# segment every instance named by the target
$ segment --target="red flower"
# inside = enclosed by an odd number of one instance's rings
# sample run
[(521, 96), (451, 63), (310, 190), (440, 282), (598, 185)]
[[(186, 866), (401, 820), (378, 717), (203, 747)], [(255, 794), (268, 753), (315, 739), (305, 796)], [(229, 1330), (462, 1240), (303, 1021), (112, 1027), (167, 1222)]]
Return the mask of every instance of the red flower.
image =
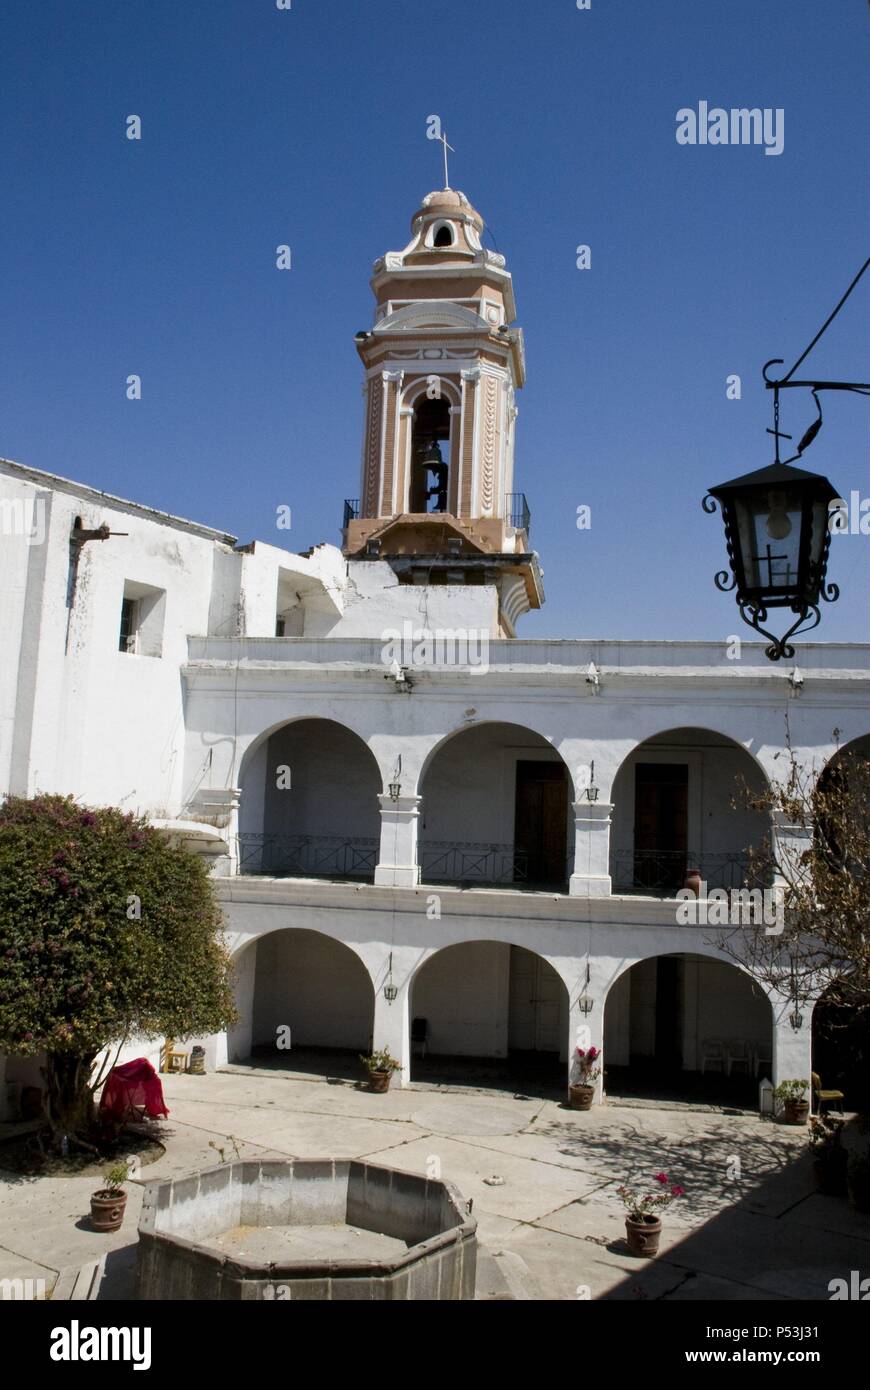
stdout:
[(671, 1195), (675, 1198), (679, 1197), (684, 1195), (684, 1188), (679, 1185), (673, 1185), (671, 1188)]
[(654, 1175), (654, 1180), (662, 1185), (666, 1185), (668, 1182), (668, 1176), (663, 1172)]

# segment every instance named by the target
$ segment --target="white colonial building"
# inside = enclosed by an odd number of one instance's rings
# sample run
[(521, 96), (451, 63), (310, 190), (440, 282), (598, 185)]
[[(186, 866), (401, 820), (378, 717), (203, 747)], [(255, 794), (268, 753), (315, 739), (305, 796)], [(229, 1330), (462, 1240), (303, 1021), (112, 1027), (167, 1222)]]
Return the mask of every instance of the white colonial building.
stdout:
[[(460, 192), (432, 192), (414, 216), (409, 246), (375, 262), (373, 329), (357, 335), (366, 394), (360, 497), (345, 503), (342, 548), (324, 545), (299, 556), (272, 544), (251, 543), (16, 463), (0, 462), (0, 793), (70, 792), (87, 804), (116, 804), (143, 813), (212, 862), (236, 967), (239, 1026), (206, 1045), (211, 1067), (275, 1051), (279, 1030), (290, 1027), (295, 1055), (316, 1059), (387, 1046), (403, 1064), (403, 1081), (451, 1066), (484, 1077), (488, 1060), (567, 1063), (580, 1030), (604, 1050), (609, 1076), (697, 1077), (732, 1068), (753, 1079), (810, 1075), (812, 1009), (766, 992), (718, 950), (715, 929), (681, 924), (676, 895), (692, 867), (709, 887), (738, 888), (746, 881), (748, 851), (770, 835), (785, 854), (796, 848), (794, 829), (733, 805), (743, 781), (759, 789), (781, 769), (787, 719), (796, 753), (813, 770), (870, 735), (870, 648), (809, 642), (799, 650), (800, 672), (766, 661), (761, 644), (745, 644), (738, 661), (723, 643), (522, 639), (514, 634), (523, 612), (544, 602), (539, 563), (529, 544), (529, 509), (513, 484), (516, 399), (526, 368), (505, 259), (482, 248), (482, 219)], [(35, 1063), (5, 1058), (6, 1081), (31, 1080)]]

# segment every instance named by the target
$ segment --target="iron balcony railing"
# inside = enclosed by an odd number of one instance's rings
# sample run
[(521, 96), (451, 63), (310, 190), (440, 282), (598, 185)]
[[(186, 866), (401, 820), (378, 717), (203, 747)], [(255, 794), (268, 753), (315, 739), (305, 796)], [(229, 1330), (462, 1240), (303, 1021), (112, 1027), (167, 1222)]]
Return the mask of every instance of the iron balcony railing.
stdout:
[(687, 869), (697, 869), (708, 888), (733, 889), (770, 886), (771, 875), (753, 862), (745, 851), (698, 854), (693, 851), (639, 851), (627, 850), (611, 852), (611, 871), (613, 892), (617, 894), (634, 894), (671, 898), (684, 886)]
[(564, 878), (542, 882), (533, 867), (529, 853), (509, 843), (434, 841), (424, 841), (417, 847), (422, 883), (442, 883), (465, 887), (508, 887), (566, 892), (568, 869)]
[(342, 529), (346, 530), (350, 522), (359, 518), (360, 514), (360, 499), (345, 499), (344, 503)]
[(525, 495), (521, 493), (512, 493), (506, 495), (507, 520), (512, 527), (529, 532), (531, 516)]
[(274, 877), (306, 877), (347, 878), (364, 881), (373, 881), (379, 852), (379, 839), (372, 837), (355, 837), (243, 833), (239, 835), (239, 873)]
[(514, 849), (513, 844), (439, 841), (427, 841), (417, 848), (422, 881), (468, 885), (487, 886), (509, 885), (528, 882), (528, 855)]

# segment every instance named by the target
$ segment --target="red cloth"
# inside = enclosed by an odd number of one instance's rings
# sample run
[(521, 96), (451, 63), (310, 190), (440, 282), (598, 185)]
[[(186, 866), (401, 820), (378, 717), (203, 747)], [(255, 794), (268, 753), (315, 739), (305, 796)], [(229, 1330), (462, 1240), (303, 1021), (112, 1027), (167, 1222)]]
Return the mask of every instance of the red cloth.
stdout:
[(100, 1112), (108, 1111), (119, 1120), (125, 1118), (133, 1107), (144, 1107), (150, 1116), (168, 1116), (169, 1112), (165, 1105), (161, 1082), (154, 1068), (146, 1058), (140, 1058), (114, 1068), (109, 1075), (102, 1093), (100, 1104)]

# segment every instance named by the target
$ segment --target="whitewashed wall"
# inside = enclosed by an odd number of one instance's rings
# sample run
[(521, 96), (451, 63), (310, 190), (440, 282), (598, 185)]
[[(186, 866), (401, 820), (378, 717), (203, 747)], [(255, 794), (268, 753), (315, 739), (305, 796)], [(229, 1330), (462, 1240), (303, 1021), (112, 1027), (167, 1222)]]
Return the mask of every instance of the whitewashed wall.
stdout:
[[(356, 735), (339, 725), (323, 720), (306, 720), (285, 726), (269, 738), (263, 767), (265, 802), (264, 830), (268, 833), (287, 835), (343, 836), (380, 838), (380, 819), (378, 797), (383, 790), (377, 764), (369, 751)], [(289, 768), (290, 787), (278, 788), (278, 768)], [(251, 788), (251, 797), (257, 797), (256, 781)], [(242, 795), (247, 800), (247, 780)]]
[(368, 1050), (371, 1040), (373, 1013), (373, 992), (370, 979), (359, 958), (342, 945), (318, 933), (303, 931), (278, 931), (258, 942), (253, 1007), (253, 1044), (275, 1045), (278, 1027), (290, 1026), (292, 1045), (302, 1047), (310, 1045)]

